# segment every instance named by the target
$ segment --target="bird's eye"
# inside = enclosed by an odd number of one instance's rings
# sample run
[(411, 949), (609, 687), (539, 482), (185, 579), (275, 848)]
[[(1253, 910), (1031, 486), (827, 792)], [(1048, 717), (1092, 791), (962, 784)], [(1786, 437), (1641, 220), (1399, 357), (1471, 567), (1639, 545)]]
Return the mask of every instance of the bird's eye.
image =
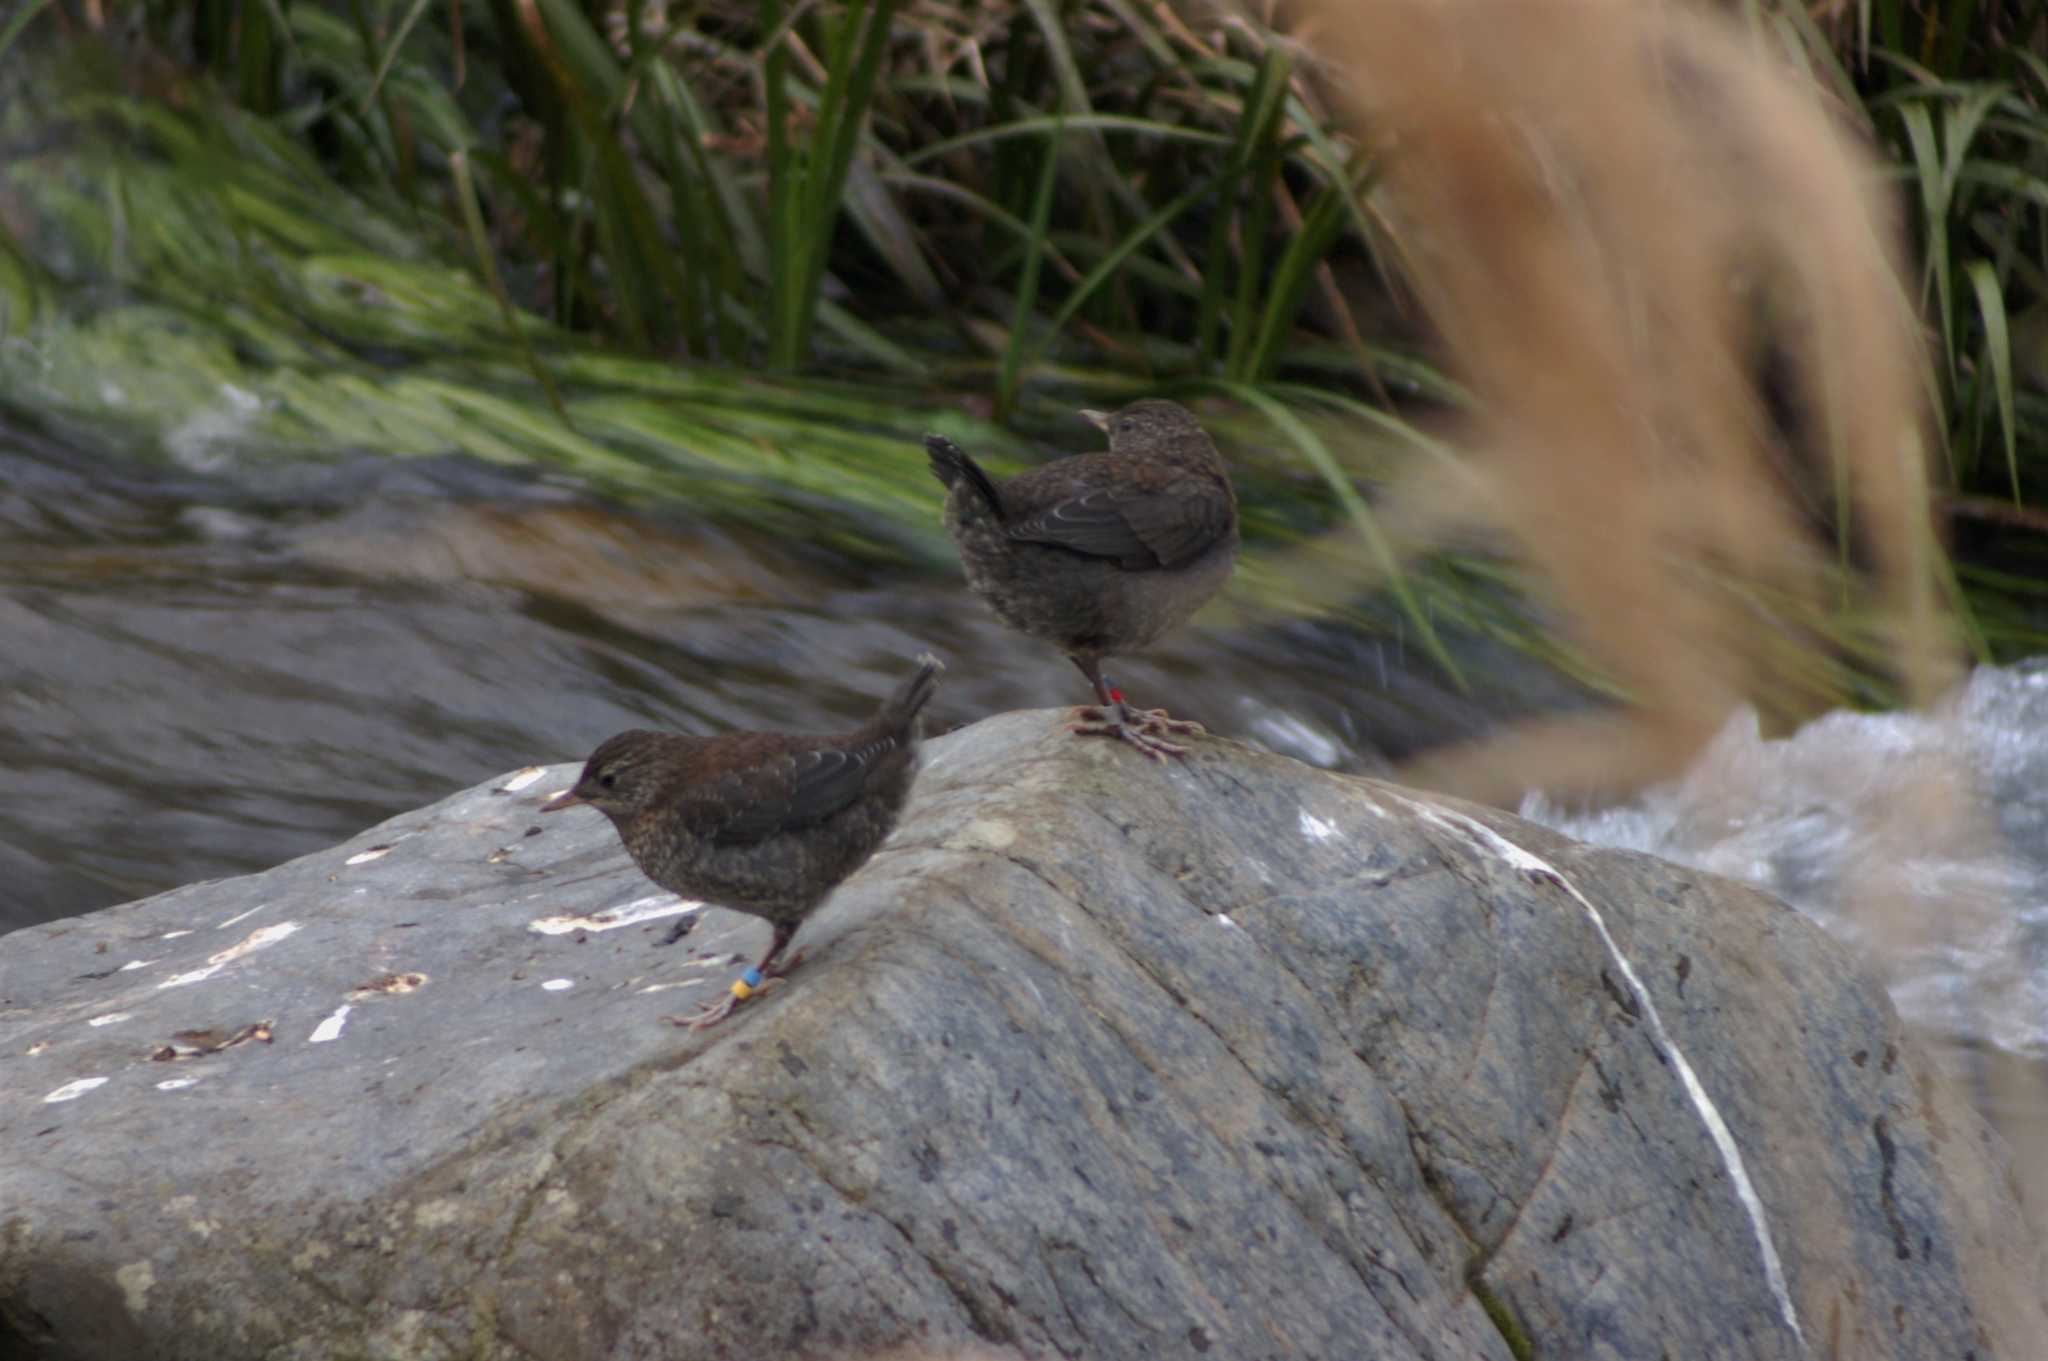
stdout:
[(617, 781), (617, 775), (613, 772), (608, 771), (601, 774), (598, 778), (599, 785), (608, 790), (615, 788)]
[(1137, 424), (1134, 418), (1126, 417), (1118, 421), (1118, 430), (1122, 433), (1131, 433), (1136, 429)]

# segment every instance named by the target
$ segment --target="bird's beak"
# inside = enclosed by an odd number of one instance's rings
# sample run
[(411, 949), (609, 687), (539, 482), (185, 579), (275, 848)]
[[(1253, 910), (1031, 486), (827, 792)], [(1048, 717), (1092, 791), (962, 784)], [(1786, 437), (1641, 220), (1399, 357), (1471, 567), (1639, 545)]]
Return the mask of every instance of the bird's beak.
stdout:
[(583, 805), (586, 801), (580, 797), (571, 789), (559, 793), (541, 805), (539, 811), (545, 813), (560, 811), (571, 807)]
[(1107, 434), (1109, 430), (1111, 417), (1110, 413), (1089, 409), (1081, 409), (1078, 413)]

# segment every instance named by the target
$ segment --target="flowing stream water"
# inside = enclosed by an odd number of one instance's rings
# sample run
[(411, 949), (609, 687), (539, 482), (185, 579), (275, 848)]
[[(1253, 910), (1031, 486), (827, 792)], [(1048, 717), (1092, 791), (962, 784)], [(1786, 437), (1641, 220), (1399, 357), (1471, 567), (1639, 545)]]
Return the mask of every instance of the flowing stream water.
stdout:
[[(1007, 632), (952, 574), (876, 569), (798, 542), (621, 510), (564, 481), (470, 461), (373, 458), (337, 463), (145, 462), (0, 425), (0, 931), (74, 914), (203, 879), (259, 870), (513, 767), (580, 758), (623, 727), (840, 729), (868, 715), (921, 649), (935, 648), (951, 667), (931, 713), (938, 731), (1007, 709), (1083, 703), (1086, 683), (1054, 650)], [(1561, 702), (1565, 688), (1499, 649), (1465, 648), (1489, 680), (1464, 696), (1393, 645), (1334, 628), (1285, 621), (1226, 633), (1190, 627), (1113, 673), (1132, 696), (1324, 767), (1363, 772), (1427, 743), (1480, 731), (1514, 694)]]

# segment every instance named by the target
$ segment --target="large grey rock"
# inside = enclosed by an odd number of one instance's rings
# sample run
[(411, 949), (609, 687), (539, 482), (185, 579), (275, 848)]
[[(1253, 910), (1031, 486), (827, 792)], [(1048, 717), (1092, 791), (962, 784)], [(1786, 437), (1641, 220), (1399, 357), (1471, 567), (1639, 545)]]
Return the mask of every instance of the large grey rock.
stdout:
[(598, 817), (533, 815), (570, 766), (512, 792), (477, 788), (260, 876), (203, 885), (0, 938), (0, 1355), (60, 1358), (717, 1358), (846, 1355), (901, 1343), (1035, 1357), (1422, 1358), (2023, 1358), (2048, 1337), (2038, 1273), (1995, 1141), (1904, 1036), (1879, 986), (1844, 950), (1774, 900), (1643, 857), (1591, 850), (1524, 823), (1212, 741), (1179, 766), (1062, 735), (1059, 714), (1023, 713), (936, 741), (898, 834), (804, 929), (805, 966), (722, 1027), (691, 1035), (659, 1019), (718, 995), (766, 927), (720, 910), (667, 950), (657, 903), (564, 931), (570, 920), (652, 895)]

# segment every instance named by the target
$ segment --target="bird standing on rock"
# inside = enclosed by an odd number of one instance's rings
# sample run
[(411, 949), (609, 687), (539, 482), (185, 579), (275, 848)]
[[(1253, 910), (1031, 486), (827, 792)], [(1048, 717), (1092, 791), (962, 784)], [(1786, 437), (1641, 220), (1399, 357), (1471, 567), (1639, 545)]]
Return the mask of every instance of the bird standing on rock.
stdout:
[(1169, 400), (1136, 401), (1113, 413), (1082, 412), (1109, 435), (1109, 451), (1063, 458), (998, 484), (953, 441), (932, 434), (925, 441), (933, 474), (948, 487), (944, 521), (962, 559), (969, 585), (1011, 627), (1060, 647), (1088, 679), (1101, 706), (1080, 709), (1070, 731), (1118, 738), (1157, 760), (1187, 752), (1165, 734), (1203, 732), (1200, 724), (1130, 707), (1101, 672), (1101, 658), (1143, 648), (1187, 619), (1228, 581), (1240, 539), (1236, 502), (1226, 466), (1191, 412)]
[(633, 729), (608, 739), (595, 750), (572, 788), (541, 805), (542, 813), (588, 804), (609, 817), (638, 868), (662, 888), (763, 918), (774, 927), (768, 952), (733, 986), (731, 996), (682, 1023), (698, 1029), (725, 1019), (737, 1002), (767, 987), (797, 965), (802, 954), (777, 962), (805, 918), (890, 835), (914, 779), (919, 713), (931, 696), (944, 664), (925, 653), (916, 672), (898, 688), (869, 723), (848, 733), (825, 736), (742, 731), (709, 738)]

